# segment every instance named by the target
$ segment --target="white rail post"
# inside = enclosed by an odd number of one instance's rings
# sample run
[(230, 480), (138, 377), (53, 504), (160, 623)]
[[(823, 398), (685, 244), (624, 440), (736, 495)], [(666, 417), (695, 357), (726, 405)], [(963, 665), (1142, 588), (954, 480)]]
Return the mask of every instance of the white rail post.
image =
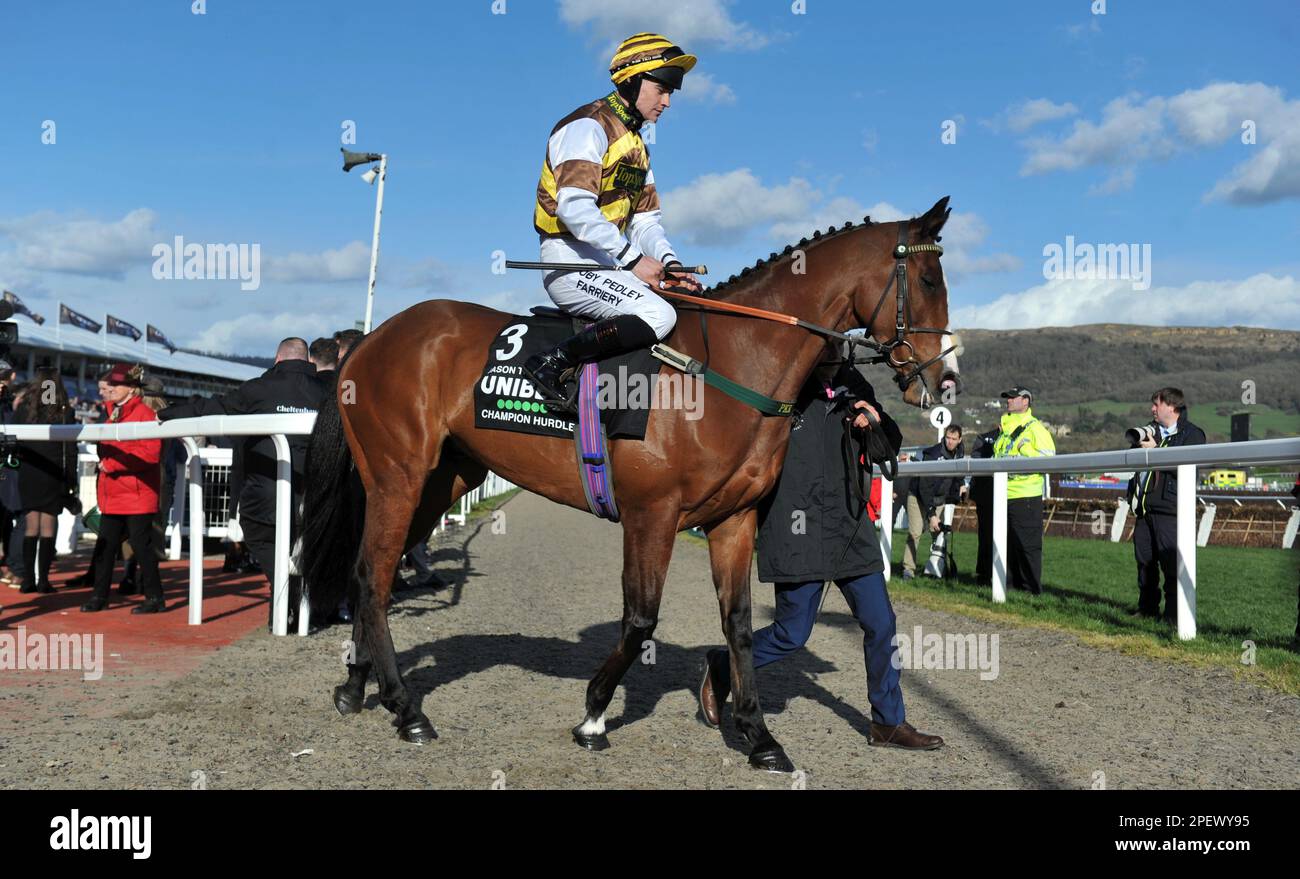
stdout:
[(879, 476), (880, 484), (880, 504), (879, 508), (880, 544), (884, 567), (883, 575), (886, 581), (890, 580), (892, 568), (893, 507), (892, 488), (894, 483), (883, 476)]
[(1212, 529), (1216, 514), (1216, 505), (1212, 503), (1204, 503), (1205, 508), (1200, 520), (1196, 541), (1197, 547), (1203, 547), (1207, 546), (1211, 535)]
[(288, 635), (289, 569), (291, 495), (292, 466), (287, 439), (284, 434), (273, 434), (272, 438), (277, 458), (275, 541), (274, 550), (274, 580), (272, 584), (272, 607), (273, 611), (272, 632), (276, 637)]
[(184, 470), (184, 479), (179, 472), (175, 481), (173, 499), (169, 520), (172, 529), (168, 551), (168, 560), (175, 561), (181, 558), (183, 545), (182, 530), (186, 493), (188, 482), (189, 455), (197, 453), (191, 449), (191, 445), (197, 448), (196, 444), (186, 442), (187, 438), (181, 438), (182, 444), (187, 452), (187, 457)]
[[(200, 625), (202, 621), (202, 594), (204, 513), (203, 506), (203, 465), (196, 440), (192, 437), (182, 437), (181, 440), (188, 454), (187, 467), (189, 490), (189, 529), (190, 533), (189, 564), (189, 592), (188, 625)], [(176, 529), (180, 532), (179, 516)]]
[(1008, 473), (996, 471), (993, 475), (993, 500), (992, 597), (994, 603), (1006, 603), (1007, 566), (1007, 503)]
[(1112, 542), (1117, 543), (1122, 541), (1126, 520), (1130, 509), (1129, 502), (1125, 499), (1117, 501), (1117, 506), (1112, 525), (1110, 540)]
[(1282, 545), (1284, 549), (1290, 549), (1294, 546), (1297, 535), (1300, 530), (1300, 509), (1293, 509), (1287, 523), (1284, 532)]
[(1196, 638), (1196, 522), (1195, 518), (1196, 502), (1196, 464), (1182, 464), (1177, 466), (1177, 556), (1178, 560), (1177, 625), (1178, 636), (1182, 641)]

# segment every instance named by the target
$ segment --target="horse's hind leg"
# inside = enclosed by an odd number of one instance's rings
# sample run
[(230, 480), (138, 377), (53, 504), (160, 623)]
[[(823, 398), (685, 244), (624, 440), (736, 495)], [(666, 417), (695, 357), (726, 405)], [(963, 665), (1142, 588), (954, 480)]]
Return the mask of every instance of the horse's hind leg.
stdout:
[(364, 689), (370, 673), (372, 664), (362, 622), (362, 615), (358, 612), (354, 617), (352, 638), (347, 647), (347, 654), (344, 658), (348, 668), (348, 678), (345, 683), (335, 688), (333, 696), (336, 709), (343, 716), (360, 712), (364, 703)]
[(619, 683), (656, 627), (663, 586), (675, 539), (677, 508), (674, 504), (670, 509), (629, 511), (624, 518), (624, 557), (623, 580), (624, 607), (620, 641), (588, 686), (586, 698), (586, 715), (583, 723), (573, 729), (574, 742), (590, 750), (603, 750), (610, 747), (605, 732), (605, 712)]
[(357, 616), (368, 642), (369, 654), (379, 681), (381, 704), (396, 715), (393, 722), (403, 740), (421, 744), (436, 738), (434, 727), (410, 695), (401, 677), (387, 616), (397, 564), (405, 550), (415, 541), (426, 536), (439, 516), (459, 497), (482, 482), (487, 472), (483, 466), (448, 451), (437, 466), (422, 482), (413, 474), (406, 474), (386, 491), (369, 491), (362, 560), (367, 569), (363, 572), (360, 605)]
[(750, 575), (755, 538), (756, 512), (752, 509), (734, 515), (711, 528), (708, 533), (711, 566), (718, 597), (724, 633), (729, 647), (734, 704), (733, 715), (740, 730), (752, 748), (748, 759), (752, 767), (774, 772), (794, 772), (794, 766), (766, 727), (759, 700), (753, 664)]

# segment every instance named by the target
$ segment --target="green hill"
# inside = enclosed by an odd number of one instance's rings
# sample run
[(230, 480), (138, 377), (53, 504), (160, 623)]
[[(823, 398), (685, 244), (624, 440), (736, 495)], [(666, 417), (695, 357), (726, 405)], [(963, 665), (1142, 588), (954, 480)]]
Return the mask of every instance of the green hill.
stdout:
[[(952, 410), (958, 421), (983, 431), (996, 427), (999, 412), (983, 406), (1012, 384), (1024, 384), (1034, 392), (1034, 412), (1051, 423), (1069, 426), (1069, 433), (1057, 439), (1059, 452), (1121, 447), (1124, 429), (1149, 420), (1149, 395), (1162, 386), (1180, 387), (1189, 400), (1191, 419), (1206, 431), (1211, 441), (1227, 441), (1232, 413), (1250, 412), (1252, 439), (1300, 434), (1300, 332), (1241, 327), (1157, 327), (1103, 324), (1021, 330), (960, 330), (964, 350), (959, 360), (965, 390)], [(879, 367), (867, 372), (879, 391), (888, 383), (886, 404), (897, 417), (899, 412), (909, 442), (934, 442), (935, 432), (923, 414), (905, 409)]]

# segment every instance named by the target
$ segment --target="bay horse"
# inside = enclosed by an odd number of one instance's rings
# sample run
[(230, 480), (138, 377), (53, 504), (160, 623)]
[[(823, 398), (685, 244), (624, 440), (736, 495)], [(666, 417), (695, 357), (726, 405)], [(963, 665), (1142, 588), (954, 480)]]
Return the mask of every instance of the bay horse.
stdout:
[[(397, 565), (404, 552), (424, 538), (451, 504), (481, 483), (489, 469), (529, 491), (580, 510), (588, 510), (572, 440), (475, 428), (474, 393), (490, 344), (517, 316), (462, 301), (432, 300), (414, 305), (385, 322), (353, 348), (341, 366), (336, 394), (321, 407), (310, 443), (303, 509), (301, 563), (313, 611), (332, 611), (350, 588), (355, 591), (354, 654), (346, 682), (334, 690), (334, 705), (343, 714), (360, 712), (372, 664), (381, 698), (403, 740), (425, 744), (437, 734), (402, 680), (387, 617)], [(608, 747), (604, 715), (616, 688), (656, 626), (665, 578), (677, 532), (698, 525), (707, 535), (712, 574), (730, 658), (735, 721), (750, 749), (750, 765), (771, 771), (793, 771), (793, 765), (764, 722), (752, 662), (750, 575), (759, 501), (773, 488), (782, 467), (791, 427), (789, 418), (767, 416), (708, 385), (701, 400), (703, 417), (687, 418), (680, 409), (653, 409), (643, 441), (611, 440), (617, 507), (623, 512), (623, 607), (621, 639), (587, 687), (585, 719), (573, 732), (577, 743), (594, 751)], [(947, 288), (935, 243), (950, 211), (947, 196), (921, 217), (894, 223), (849, 224), (776, 254), (711, 292), (711, 299), (784, 313), (837, 332), (864, 326), (883, 346), (907, 402), (922, 407), (939, 391), (956, 390), (958, 364), (949, 346)], [(793, 400), (818, 364), (837, 352), (828, 339), (806, 328), (708, 309), (683, 308), (666, 344), (716, 368), (719, 373), (777, 400)]]

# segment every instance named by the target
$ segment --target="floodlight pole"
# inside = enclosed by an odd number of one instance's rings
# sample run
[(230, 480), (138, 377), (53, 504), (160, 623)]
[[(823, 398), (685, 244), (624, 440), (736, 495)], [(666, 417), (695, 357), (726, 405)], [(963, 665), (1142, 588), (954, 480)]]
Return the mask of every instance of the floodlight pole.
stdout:
[(366, 335), (371, 331), (377, 267), (377, 263), (379, 252), (380, 232), (386, 173), (387, 154), (381, 154), (378, 175), (378, 183), (372, 246), (372, 254), (369, 273), (368, 290), (363, 331)]

